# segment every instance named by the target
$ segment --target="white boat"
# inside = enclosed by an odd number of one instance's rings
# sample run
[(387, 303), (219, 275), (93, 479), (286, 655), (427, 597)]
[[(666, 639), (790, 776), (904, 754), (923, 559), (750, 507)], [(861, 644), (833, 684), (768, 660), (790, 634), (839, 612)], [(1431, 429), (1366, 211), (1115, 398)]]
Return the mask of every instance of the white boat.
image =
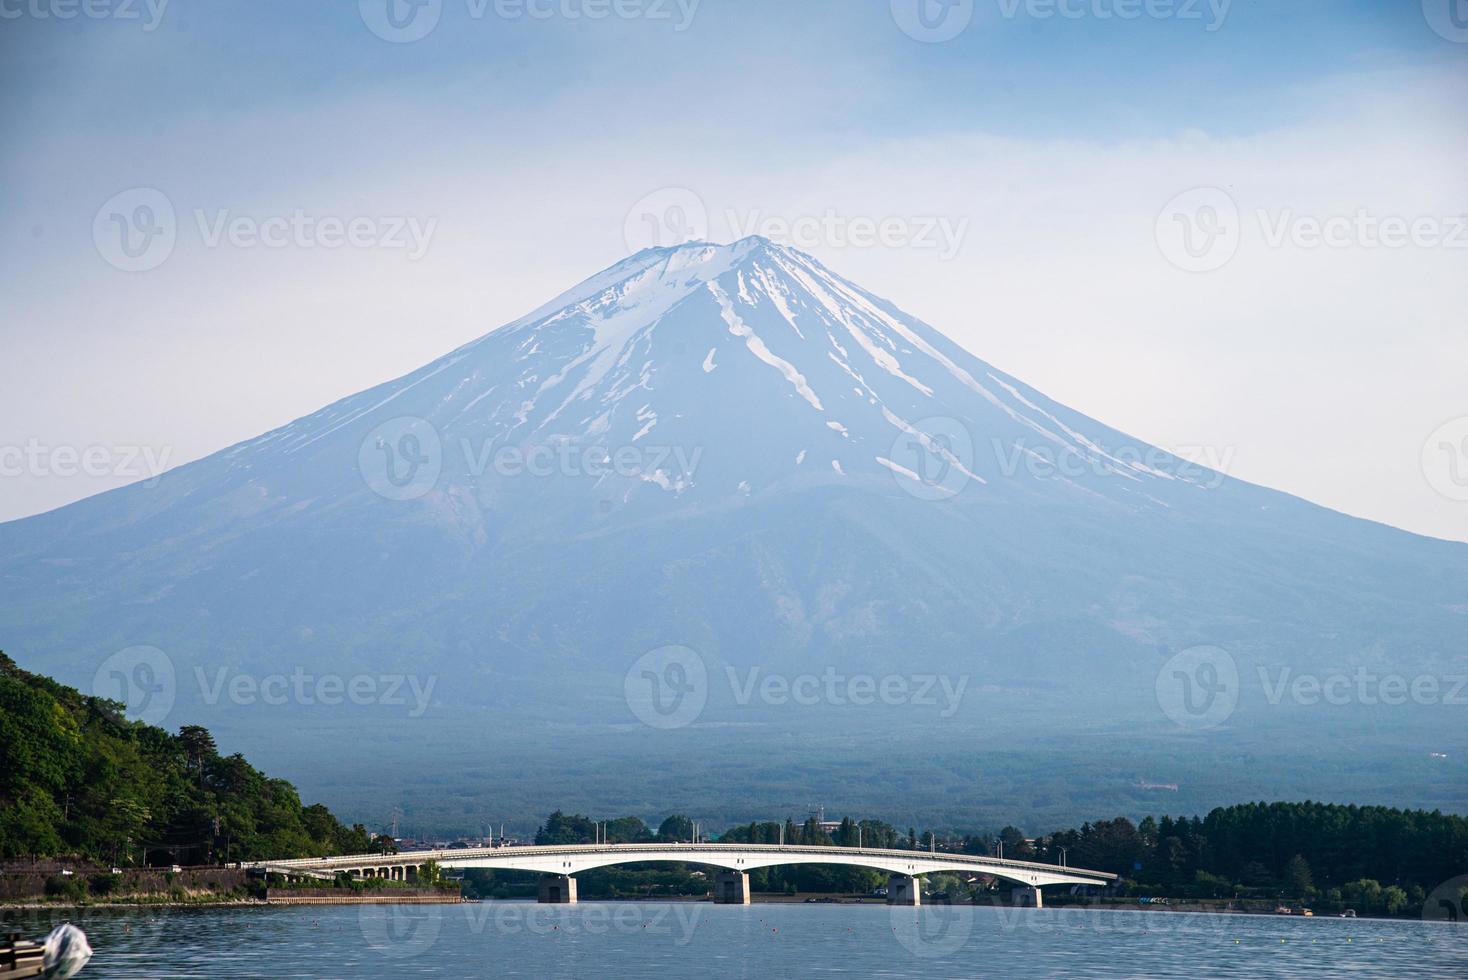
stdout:
[(34, 941), (23, 939), (18, 932), (0, 940), (0, 980), (15, 980), (37, 977), (47, 980), (65, 980), (77, 974), (91, 958), (92, 952), (84, 932), (71, 924), (67, 923), (57, 927), (43, 939)]

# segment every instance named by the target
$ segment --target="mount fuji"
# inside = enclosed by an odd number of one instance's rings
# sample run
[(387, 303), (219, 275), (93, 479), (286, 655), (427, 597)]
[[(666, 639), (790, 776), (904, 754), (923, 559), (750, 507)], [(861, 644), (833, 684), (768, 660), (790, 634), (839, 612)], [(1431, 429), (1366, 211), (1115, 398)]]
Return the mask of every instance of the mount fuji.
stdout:
[[(754, 237), (723, 246), (700, 242), (637, 252), (526, 315), (413, 372), (160, 477), (0, 527), (0, 639), (20, 663), (85, 687), (115, 651), (143, 644), (162, 651), (177, 683), (169, 722), (201, 721), (339, 804), (370, 811), (386, 797), (371, 777), (383, 761), (421, 774), (411, 790), (424, 820), (469, 825), (497, 798), (500, 816), (563, 805), (655, 807), (700, 794), (685, 767), (760, 788), (726, 813), (739, 820), (812, 795), (874, 805), (849, 767), (878, 753), (910, 776), (901, 785), (914, 814), (934, 819), (979, 811), (1001, 818), (1061, 818), (1099, 801), (1130, 808), (1160, 784), (1180, 807), (1285, 791), (1337, 798), (1360, 790), (1365, 769), (1392, 758), (1394, 775), (1376, 778), (1377, 802), (1421, 783), (1437, 788), (1429, 804), (1463, 808), (1465, 736), (1440, 704), (1350, 705), (1325, 711), (1271, 693), (1270, 679), (1370, 672), (1449, 679), (1468, 671), (1468, 548), (1345, 516), (1160, 450), (1059, 404), (797, 250)], [(807, 707), (744, 696), (732, 679), (831, 672), (964, 678), (968, 695), (950, 717), (903, 703), (864, 712), (829, 700)], [(623, 693), (628, 670), (643, 653), (673, 643), (698, 652), (710, 675), (707, 708), (676, 733), (640, 726)], [(432, 678), (431, 705), (414, 717), (383, 704), (326, 705), (298, 695), (277, 706), (229, 694), (229, 680), (308, 673)], [(1159, 669), (1180, 651), (1204, 644), (1225, 651), (1240, 676), (1236, 710), (1204, 732), (1181, 730), (1158, 699)], [(767, 760), (797, 743), (807, 766), (791, 770)], [(513, 762), (486, 762), (484, 745), (512, 748)], [(281, 724), (315, 736), (281, 746)], [(1264, 777), (1253, 763), (1270, 751), (1282, 760)], [(427, 758), (450, 762), (422, 775)]]

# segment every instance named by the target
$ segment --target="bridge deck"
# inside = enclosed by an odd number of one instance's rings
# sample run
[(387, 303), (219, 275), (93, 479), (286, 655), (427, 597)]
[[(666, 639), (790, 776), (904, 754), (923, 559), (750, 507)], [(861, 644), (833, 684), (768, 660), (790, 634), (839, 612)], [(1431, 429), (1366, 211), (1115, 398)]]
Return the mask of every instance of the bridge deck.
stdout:
[(805, 845), (707, 844), (664, 844), (653, 843), (469, 848), (254, 862), (243, 867), (297, 872), (389, 868), (421, 865), (431, 861), (446, 867), (492, 867), (570, 874), (606, 865), (646, 862), (686, 862), (740, 870), (788, 864), (844, 864), (914, 874), (963, 869), (1033, 884), (1106, 884), (1116, 879), (1116, 874), (1080, 868), (949, 852)]

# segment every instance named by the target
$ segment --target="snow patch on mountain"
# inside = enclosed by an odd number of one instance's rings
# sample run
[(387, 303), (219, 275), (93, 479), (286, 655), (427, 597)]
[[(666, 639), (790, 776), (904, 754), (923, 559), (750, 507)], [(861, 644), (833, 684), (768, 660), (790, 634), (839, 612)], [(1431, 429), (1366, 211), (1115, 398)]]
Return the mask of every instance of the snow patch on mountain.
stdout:
[(795, 389), (799, 395), (818, 411), (823, 411), (823, 405), (802, 374), (791, 364), (773, 354), (762, 340), (740, 317), (727, 293), (714, 282), (708, 282), (707, 287), (714, 297), (719, 306), (721, 314), (731, 334), (744, 340), (747, 348), (755, 357), (779, 371)]

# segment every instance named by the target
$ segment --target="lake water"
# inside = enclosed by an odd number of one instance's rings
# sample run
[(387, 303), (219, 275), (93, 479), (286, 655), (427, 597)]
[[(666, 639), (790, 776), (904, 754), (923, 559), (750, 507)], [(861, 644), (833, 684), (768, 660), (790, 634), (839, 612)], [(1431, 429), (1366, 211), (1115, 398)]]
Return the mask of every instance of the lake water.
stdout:
[(660, 978), (695, 976), (760, 979), (851, 974), (866, 977), (1188, 977), (1468, 977), (1468, 926), (1418, 922), (1206, 915), (1156, 912), (782, 904), (719, 907), (706, 903), (584, 903), (573, 907), (495, 902), (449, 906), (248, 907), (192, 910), (106, 910), (8, 913), (6, 927), (37, 935), (68, 919), (85, 929), (97, 954), (80, 978), (364, 978), (569, 977)]

